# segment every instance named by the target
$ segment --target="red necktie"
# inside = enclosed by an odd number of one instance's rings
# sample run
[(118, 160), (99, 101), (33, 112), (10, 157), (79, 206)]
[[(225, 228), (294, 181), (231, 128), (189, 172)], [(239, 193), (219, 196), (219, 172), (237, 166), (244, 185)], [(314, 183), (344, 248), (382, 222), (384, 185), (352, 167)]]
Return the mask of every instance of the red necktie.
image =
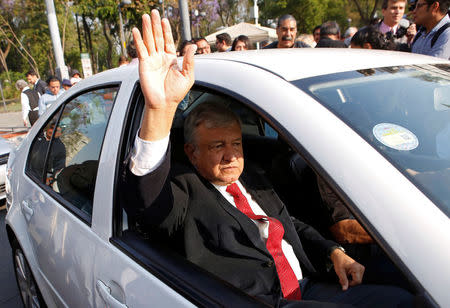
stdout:
[(281, 223), (277, 219), (267, 216), (254, 214), (246, 198), (242, 193), (235, 182), (227, 187), (226, 191), (233, 196), (237, 208), (249, 218), (254, 220), (269, 221), (269, 231), (266, 246), (274, 260), (277, 272), (280, 280), (281, 288), (284, 298), (292, 300), (301, 300), (301, 294), (298, 281), (291, 267), (282, 250), (282, 241), (284, 233), (284, 229)]

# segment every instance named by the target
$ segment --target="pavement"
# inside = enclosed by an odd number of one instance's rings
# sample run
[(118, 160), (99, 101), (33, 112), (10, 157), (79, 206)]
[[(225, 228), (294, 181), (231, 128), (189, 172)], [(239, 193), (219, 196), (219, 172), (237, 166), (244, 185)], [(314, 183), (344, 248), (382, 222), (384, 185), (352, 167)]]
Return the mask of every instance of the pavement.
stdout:
[(0, 210), (0, 287), (0, 308), (22, 308), (23, 306), (18, 289), (15, 278), (12, 256), (12, 251), (9, 244), (7, 237), (5, 224), (5, 220), (6, 210)]
[(11, 112), (9, 113), (0, 113), (0, 136), (11, 141), (16, 145), (18, 145), (29, 130), (29, 127), (23, 126), (22, 116), (21, 112)]

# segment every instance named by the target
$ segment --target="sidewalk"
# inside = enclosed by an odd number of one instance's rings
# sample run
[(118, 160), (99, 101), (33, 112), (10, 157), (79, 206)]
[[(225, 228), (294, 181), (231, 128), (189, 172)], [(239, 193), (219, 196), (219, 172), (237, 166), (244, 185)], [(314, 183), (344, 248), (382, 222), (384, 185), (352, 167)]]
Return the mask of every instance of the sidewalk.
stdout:
[(8, 113), (0, 113), (0, 130), (5, 130), (5, 128), (9, 128), (14, 127), (26, 129), (24, 128), (23, 123), (21, 112), (10, 112)]
[(0, 137), (10, 140), (17, 145), (21, 142), (22, 139), (28, 131), (28, 127), (23, 126), (22, 116), (21, 112), (12, 112), (8, 113), (0, 113)]

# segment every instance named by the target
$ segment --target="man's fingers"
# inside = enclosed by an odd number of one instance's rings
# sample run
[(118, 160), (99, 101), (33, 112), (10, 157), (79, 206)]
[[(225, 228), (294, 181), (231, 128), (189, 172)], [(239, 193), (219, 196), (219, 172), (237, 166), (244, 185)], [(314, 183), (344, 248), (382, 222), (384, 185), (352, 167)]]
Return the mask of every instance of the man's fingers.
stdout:
[(164, 50), (168, 53), (176, 55), (176, 50), (171, 29), (170, 23), (167, 18), (163, 18), (161, 24), (162, 24), (162, 28), (164, 39), (164, 43), (165, 45)]
[(197, 47), (196, 45), (187, 45), (187, 50), (184, 56), (183, 60), (182, 69), (182, 73), (184, 76), (189, 78), (193, 83), (194, 77), (194, 55), (196, 51)]
[(146, 46), (145, 46), (140, 33), (138, 29), (137, 28), (133, 28), (132, 30), (133, 38), (136, 48), (138, 54), (138, 58), (142, 59), (148, 56), (148, 52)]
[(162, 28), (161, 23), (161, 19), (159, 13), (159, 11), (155, 9), (154, 8), (151, 12), (151, 23), (153, 31), (154, 43), (155, 41), (155, 47), (157, 52), (164, 52), (164, 40)]
[(149, 56), (150, 55), (156, 52), (154, 38), (153, 36), (152, 23), (148, 14), (144, 14), (142, 17), (142, 31), (143, 41), (148, 51)]
[(345, 271), (341, 270), (337, 271), (337, 273), (339, 279), (339, 283), (341, 284), (343, 292), (344, 290), (345, 292), (348, 288), (348, 284), (349, 284), (347, 276)]

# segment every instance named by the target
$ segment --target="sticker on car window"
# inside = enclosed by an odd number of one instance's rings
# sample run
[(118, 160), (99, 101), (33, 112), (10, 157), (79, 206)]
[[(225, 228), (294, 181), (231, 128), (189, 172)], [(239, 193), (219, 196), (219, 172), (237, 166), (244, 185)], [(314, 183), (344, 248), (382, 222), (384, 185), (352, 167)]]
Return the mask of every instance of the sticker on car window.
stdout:
[(401, 126), (395, 124), (387, 123), (381, 123), (376, 125), (373, 129), (373, 133), (376, 139), (386, 146), (398, 150), (405, 151), (409, 151), (414, 149), (418, 147), (419, 143), (418, 138), (412, 132), (405, 128)]

